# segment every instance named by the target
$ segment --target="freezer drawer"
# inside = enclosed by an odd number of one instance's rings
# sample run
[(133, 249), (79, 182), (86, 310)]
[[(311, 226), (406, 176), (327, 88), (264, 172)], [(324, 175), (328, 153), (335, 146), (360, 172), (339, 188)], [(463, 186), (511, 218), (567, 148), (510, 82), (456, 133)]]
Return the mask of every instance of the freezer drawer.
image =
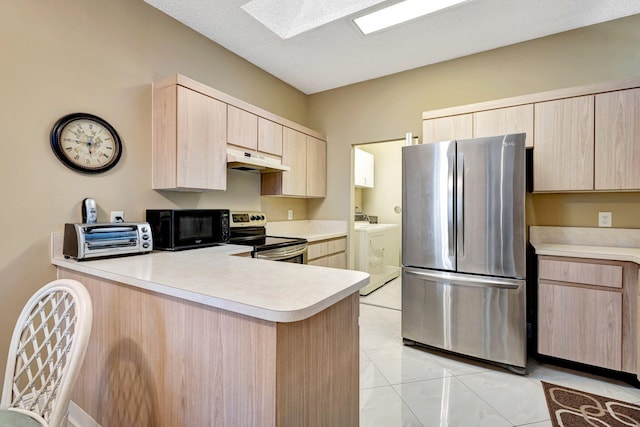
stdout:
[(462, 354), (522, 368), (526, 368), (526, 333), (525, 280), (503, 279), (404, 267), (402, 279), (402, 334), (403, 338), (422, 344)]

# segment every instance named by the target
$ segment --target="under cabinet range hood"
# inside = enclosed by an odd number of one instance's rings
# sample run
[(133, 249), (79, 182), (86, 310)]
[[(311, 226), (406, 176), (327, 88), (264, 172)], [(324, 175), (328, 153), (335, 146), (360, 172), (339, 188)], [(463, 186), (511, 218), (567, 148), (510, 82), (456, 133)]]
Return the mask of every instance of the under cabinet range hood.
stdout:
[(263, 173), (290, 171), (290, 167), (283, 165), (279, 159), (272, 158), (253, 153), (243, 151), (231, 148), (227, 148), (227, 168), (231, 169)]

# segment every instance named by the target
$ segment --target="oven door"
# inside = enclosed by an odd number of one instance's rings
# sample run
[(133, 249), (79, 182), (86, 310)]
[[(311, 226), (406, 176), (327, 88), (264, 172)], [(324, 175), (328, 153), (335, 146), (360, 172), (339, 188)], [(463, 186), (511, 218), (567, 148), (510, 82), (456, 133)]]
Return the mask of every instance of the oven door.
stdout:
[(298, 244), (274, 249), (263, 250), (254, 252), (253, 257), (255, 258), (268, 260), (288, 262), (293, 263), (306, 264), (307, 260), (307, 243)]

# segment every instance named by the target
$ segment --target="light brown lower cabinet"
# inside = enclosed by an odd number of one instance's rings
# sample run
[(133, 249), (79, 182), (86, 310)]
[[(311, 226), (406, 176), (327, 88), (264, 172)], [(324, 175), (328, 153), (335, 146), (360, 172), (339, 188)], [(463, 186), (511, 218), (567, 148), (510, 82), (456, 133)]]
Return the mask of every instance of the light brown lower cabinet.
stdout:
[(307, 264), (312, 265), (343, 269), (347, 269), (346, 254), (346, 240), (345, 236), (340, 238), (323, 240), (309, 243), (307, 257)]
[(634, 263), (573, 258), (539, 256), (538, 296), (538, 352), (541, 354), (622, 372), (637, 373), (636, 344), (637, 325), (636, 302), (637, 296), (638, 266)]
[(77, 279), (86, 286), (93, 302), (93, 324), (89, 344), (71, 399), (102, 427), (140, 426), (173, 427), (178, 426), (201, 427), (294, 427), (357, 426), (359, 422), (359, 346), (359, 298), (356, 292), (310, 318), (288, 323), (267, 321), (81, 273), (59, 268), (57, 277)]

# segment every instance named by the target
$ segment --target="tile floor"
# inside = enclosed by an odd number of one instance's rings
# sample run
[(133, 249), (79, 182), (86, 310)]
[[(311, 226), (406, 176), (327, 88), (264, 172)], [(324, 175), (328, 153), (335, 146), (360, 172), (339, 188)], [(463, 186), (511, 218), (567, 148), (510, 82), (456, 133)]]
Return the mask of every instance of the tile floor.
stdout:
[(536, 362), (531, 359), (528, 376), (521, 376), (491, 365), (413, 347), (403, 346), (401, 336), (401, 311), (392, 308), (399, 301), (400, 287), (398, 280), (388, 284), (361, 300), (360, 313), (360, 426), (398, 427), (403, 426), (457, 426), (464, 427), (483, 426), (494, 427), (509, 426), (550, 427), (551, 425), (540, 381), (556, 383), (629, 402), (640, 404), (640, 390), (625, 383)]

